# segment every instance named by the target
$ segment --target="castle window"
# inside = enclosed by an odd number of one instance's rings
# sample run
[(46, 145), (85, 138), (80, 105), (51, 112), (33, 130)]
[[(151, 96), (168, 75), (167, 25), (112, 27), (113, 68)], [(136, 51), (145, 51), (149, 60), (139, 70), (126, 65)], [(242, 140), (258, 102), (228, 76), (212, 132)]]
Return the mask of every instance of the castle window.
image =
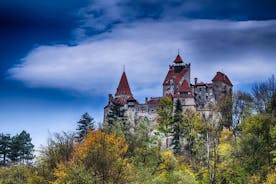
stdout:
[(199, 91), (202, 91), (202, 88), (200, 86)]
[(206, 99), (208, 99), (208, 96), (206, 96)]

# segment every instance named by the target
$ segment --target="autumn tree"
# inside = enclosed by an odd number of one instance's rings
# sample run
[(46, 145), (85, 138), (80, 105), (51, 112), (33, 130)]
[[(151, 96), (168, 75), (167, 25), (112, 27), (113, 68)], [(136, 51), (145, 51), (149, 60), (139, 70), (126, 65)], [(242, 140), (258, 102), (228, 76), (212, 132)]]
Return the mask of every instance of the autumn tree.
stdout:
[(184, 165), (180, 163), (181, 158), (178, 160), (171, 151), (167, 150), (160, 152), (160, 163), (158, 166), (157, 171), (154, 176), (152, 180), (147, 183), (160, 184), (158, 183), (167, 184), (176, 183), (195, 184), (196, 182), (195, 177), (191, 171)]
[(273, 151), (275, 148), (275, 144), (271, 141), (275, 140), (273, 137), (272, 130), (275, 130), (275, 125), (276, 119), (269, 116), (261, 114), (253, 115), (246, 121), (242, 122), (241, 126), (240, 147), (239, 151), (240, 151), (239, 155), (241, 159), (241, 163), (249, 174), (254, 175), (258, 170), (260, 178), (264, 178), (267, 173), (266, 167), (271, 168), (273, 165)]
[(166, 140), (166, 148), (170, 147), (169, 146), (168, 137), (169, 135), (172, 131), (173, 113), (173, 103), (171, 99), (167, 97), (163, 97), (160, 102), (157, 110), (158, 116), (157, 122), (159, 123), (158, 128), (159, 131), (165, 134)]
[(54, 171), (57, 167), (58, 164), (68, 162), (72, 157), (75, 135), (72, 133), (61, 132), (63, 133), (54, 133), (48, 140), (47, 146), (41, 147), (39, 151), (39, 155), (37, 159), (38, 169), (40, 169), (41, 174), (44, 178), (46, 181), (50, 182), (54, 181), (55, 177), (54, 176)]
[[(54, 183), (69, 183), (67, 182), (76, 183), (127, 183), (128, 178), (127, 174), (130, 168), (130, 167), (127, 161), (126, 154), (128, 147), (125, 141), (124, 137), (119, 137), (114, 134), (105, 133), (99, 130), (95, 131), (89, 130), (86, 138), (85, 136), (83, 141), (75, 146), (72, 160), (70, 162), (59, 164), (58, 168), (55, 173), (57, 179)], [(87, 182), (80, 182), (85, 181)]]

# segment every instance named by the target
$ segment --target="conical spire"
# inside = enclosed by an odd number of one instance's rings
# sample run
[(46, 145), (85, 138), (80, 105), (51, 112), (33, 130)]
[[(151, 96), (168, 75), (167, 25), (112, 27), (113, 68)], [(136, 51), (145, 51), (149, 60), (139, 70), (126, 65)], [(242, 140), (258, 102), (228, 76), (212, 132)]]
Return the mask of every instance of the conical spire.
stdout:
[(179, 56), (179, 52), (174, 61), (175, 64), (179, 64), (184, 62), (183, 61), (180, 55)]
[(125, 71), (124, 70), (120, 80), (115, 96), (116, 94), (116, 96), (121, 95), (128, 95), (132, 96), (132, 95), (129, 85)]

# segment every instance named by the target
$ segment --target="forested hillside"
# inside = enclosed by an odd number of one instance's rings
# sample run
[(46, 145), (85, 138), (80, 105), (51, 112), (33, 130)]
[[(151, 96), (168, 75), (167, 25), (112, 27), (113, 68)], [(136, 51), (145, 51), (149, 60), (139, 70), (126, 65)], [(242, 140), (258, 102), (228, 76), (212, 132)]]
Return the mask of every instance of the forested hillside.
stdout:
[(220, 103), (213, 105), (214, 112), (221, 112), (222, 116), (211, 115), (206, 117), (192, 111), (187, 111), (183, 113), (178, 101), (173, 109), (173, 102), (166, 97), (162, 99), (158, 109), (158, 125), (153, 127), (147, 119), (140, 121), (137, 125), (133, 125), (128, 122), (119, 108), (114, 107), (107, 124), (97, 127), (93, 118), (86, 112), (76, 124), (76, 129), (71, 132), (64, 132), (56, 133), (48, 139), (48, 144), (38, 150), (39, 154), (34, 158), (30, 135), (24, 131), (18, 135), (0, 134), (0, 157), (1, 161), (0, 172), (0, 184), (88, 184), (104, 183), (163, 184), (214, 184), (218, 183), (226, 184), (230, 183), (241, 184), (276, 184), (276, 95), (275, 82), (273, 77), (266, 81), (254, 85), (250, 93), (238, 91)]

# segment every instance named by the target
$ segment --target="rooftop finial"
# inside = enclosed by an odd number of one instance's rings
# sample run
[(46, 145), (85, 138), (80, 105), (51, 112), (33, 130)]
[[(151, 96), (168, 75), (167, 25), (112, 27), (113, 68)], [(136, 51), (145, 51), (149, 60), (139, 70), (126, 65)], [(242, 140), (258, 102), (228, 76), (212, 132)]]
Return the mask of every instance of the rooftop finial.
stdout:
[(178, 49), (178, 56), (179, 54), (179, 47)]
[(125, 65), (123, 65), (123, 72), (125, 72)]

